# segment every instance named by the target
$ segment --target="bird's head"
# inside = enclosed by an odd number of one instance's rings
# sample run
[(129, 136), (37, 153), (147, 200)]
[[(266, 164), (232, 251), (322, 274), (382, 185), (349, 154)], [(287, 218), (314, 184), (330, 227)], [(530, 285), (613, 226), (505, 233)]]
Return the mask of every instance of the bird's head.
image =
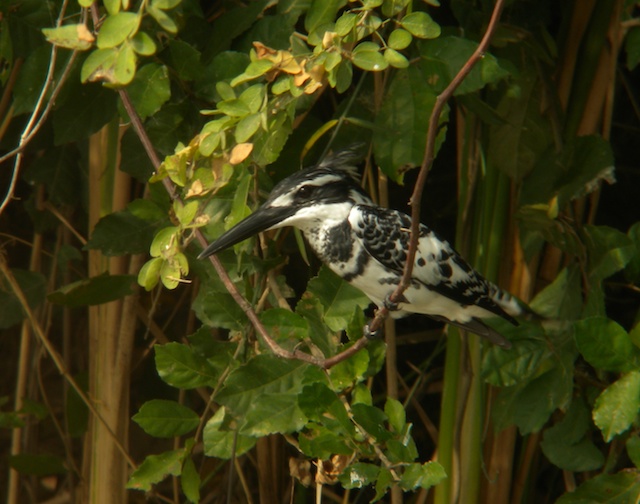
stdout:
[(293, 226), (306, 231), (323, 222), (345, 220), (354, 204), (372, 204), (371, 200), (362, 189), (359, 183), (359, 173), (352, 163), (357, 159), (352, 149), (329, 155), (318, 164), (295, 173), (276, 184), (264, 204), (252, 214), (224, 233), (201, 253), (198, 258), (206, 258), (240, 242), (260, 232), (287, 226)]

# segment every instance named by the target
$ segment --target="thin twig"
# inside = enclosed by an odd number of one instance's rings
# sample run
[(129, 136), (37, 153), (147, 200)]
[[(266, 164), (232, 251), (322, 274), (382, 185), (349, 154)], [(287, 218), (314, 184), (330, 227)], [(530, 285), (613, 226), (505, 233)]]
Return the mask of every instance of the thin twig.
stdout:
[(58, 371), (72, 387), (82, 400), (91, 412), (102, 424), (112, 438), (117, 447), (132, 469), (137, 469), (136, 464), (104, 418), (97, 409), (93, 402), (84, 391), (77, 383), (66, 368), (65, 364), (61, 356), (45, 334), (35, 315), (31, 309), (28, 303), (24, 293), (12, 273), (3, 257), (0, 254), (0, 271), (6, 280), (13, 293), (18, 300), (25, 313), (27, 318), (31, 325), (34, 333), (52, 360)]
[[(0, 157), (0, 164), (15, 155), (16, 157), (9, 186), (0, 206), (0, 214), (2, 213), (13, 197), (19, 174), (23, 156), (23, 152), (26, 147), (43, 125), (51, 110), (55, 101), (72, 69), (74, 61), (77, 55), (77, 51), (73, 51), (62, 75), (58, 81), (51, 94), (47, 99), (47, 95), (51, 86), (53, 83), (58, 51), (58, 47), (53, 44), (49, 66), (45, 82), (30, 118), (22, 133), (18, 146), (8, 153)], [(62, 22), (65, 16), (68, 0), (64, 0), (56, 24), (57, 27), (62, 26)], [(40, 111), (46, 99), (47, 101), (41, 115)]]
[[(483, 58), (499, 20), (504, 6), (504, 0), (496, 0), (492, 14), (484, 36), (474, 52), (443, 92), (437, 96), (429, 120), (425, 151), (422, 163), (410, 201), (412, 221), (408, 253), (402, 279), (395, 291), (389, 296), (392, 302), (401, 302), (403, 293), (411, 284), (412, 273), (419, 240), (420, 215), (422, 194), (427, 177), (435, 156), (435, 145), (440, 117), (447, 102), (468, 75), (479, 60)], [(375, 331), (381, 326), (382, 322), (388, 315), (388, 309), (382, 307), (377, 312), (375, 317), (370, 326), (370, 331)]]

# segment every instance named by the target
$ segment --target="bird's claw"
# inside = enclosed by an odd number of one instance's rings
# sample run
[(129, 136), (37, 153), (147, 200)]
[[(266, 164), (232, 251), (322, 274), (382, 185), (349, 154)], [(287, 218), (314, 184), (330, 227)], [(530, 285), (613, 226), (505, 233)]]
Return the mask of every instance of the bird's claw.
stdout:
[(371, 340), (376, 339), (380, 339), (382, 335), (382, 331), (380, 327), (374, 330), (371, 329), (371, 325), (370, 324), (366, 324), (363, 328), (363, 336), (368, 339)]
[(390, 312), (398, 311), (400, 302), (403, 302), (407, 300), (402, 295), (400, 300), (396, 302), (391, 299), (391, 295), (387, 295), (383, 301), (384, 308), (385, 308)]

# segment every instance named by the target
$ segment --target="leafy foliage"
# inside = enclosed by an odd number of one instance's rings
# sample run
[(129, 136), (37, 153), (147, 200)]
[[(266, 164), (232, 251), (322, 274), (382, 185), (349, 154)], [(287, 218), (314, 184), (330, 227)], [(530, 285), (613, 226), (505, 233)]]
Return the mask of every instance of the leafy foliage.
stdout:
[[(230, 461), (251, 453), (264, 457), (267, 442), (286, 442), (295, 493), (305, 485), (337, 485), (372, 502), (398, 498), (391, 488), (415, 493), (435, 487), (435, 503), (449, 502), (452, 482), (464, 480), (467, 501), (480, 501), (482, 433), (523, 447), (521, 465), (514, 459), (511, 466), (532, 489), (543, 470), (566, 478), (521, 502), (636, 502), (639, 495), (640, 330), (637, 295), (640, 272), (640, 225), (636, 222), (610, 222), (595, 218), (599, 188), (614, 181), (619, 147), (608, 141), (610, 111), (586, 99), (600, 88), (580, 76), (597, 74), (602, 34), (626, 21), (626, 65), (630, 71), (640, 62), (640, 37), (632, 1), (608, 15), (602, 1), (592, 13), (578, 16), (549, 2), (511, 3), (489, 50), (461, 84), (439, 118), (432, 180), (450, 180), (457, 164), (457, 198), (428, 186), (426, 190), (444, 213), (452, 200), (458, 200), (458, 245), (487, 277), (506, 277), (541, 318), (512, 326), (500, 320), (491, 324), (514, 343), (512, 348), (482, 347), (472, 338), (464, 354), (457, 339), (450, 343), (440, 397), (427, 407), (424, 381), (440, 380), (440, 346), (412, 344), (414, 336), (402, 336), (398, 366), (387, 366), (389, 390), (379, 382), (388, 347), (376, 340), (324, 370), (307, 360), (275, 356), (259, 331), (262, 327), (284, 351), (327, 360), (360, 344), (369, 306), (368, 298), (323, 267), (297, 265), (297, 249), (305, 259), (304, 244), (285, 231), (244, 242), (217, 256), (229, 279), (195, 257), (201, 248), (192, 243), (201, 231), (212, 240), (251, 213), (275, 182), (332, 149), (362, 141), (371, 146), (363, 181), (376, 200), (387, 201), (387, 178), (401, 185), (415, 180), (409, 170), (423, 163), (429, 119), (438, 98), (476, 49), (489, 18), (488, 3), (391, 0), (219, 3), (209, 7), (190, 0), (41, 2), (14, 0), (0, 18), (0, 82), (12, 107), (0, 103), (2, 152), (18, 146), (28, 117), (43, 118), (43, 128), (13, 170), (26, 182), (12, 233), (34, 242), (37, 255), (44, 240), (49, 281), (39, 272), (42, 257), (28, 265), (18, 253), (10, 274), (3, 258), (0, 279), (0, 328), (65, 328), (75, 312), (102, 309), (117, 321), (137, 312), (155, 338), (153, 380), (161, 379), (162, 388), (136, 390), (135, 428), (159, 443), (131, 473), (127, 488), (165, 494), (164, 479), (177, 476), (184, 499), (197, 503)], [(24, 475), (60, 475), (73, 470), (73, 451), (64, 443), (66, 456), (23, 453), (10, 457), (10, 466)], [(34, 400), (10, 412), (3, 398), (0, 427), (26, 427), (26, 420), (61, 425), (47, 408)], [(68, 437), (86, 430), (79, 388), (69, 395), (64, 409)], [(134, 344), (114, 338), (122, 353), (103, 360), (128, 375)], [(140, 120), (162, 162), (156, 170), (140, 144), (136, 123)], [(573, 48), (573, 38), (556, 30), (574, 29), (591, 14), (582, 48)], [(101, 197), (114, 192), (124, 172), (134, 180), (108, 206)], [(450, 362), (471, 362), (459, 382)], [(545, 456), (538, 474), (529, 470), (537, 449)], [(499, 440), (485, 465), (491, 481)], [(97, 257), (110, 268), (85, 267), (86, 257)], [(534, 294), (530, 279), (539, 274), (545, 286)], [(47, 82), (64, 82), (58, 89), (39, 95)], [(509, 502), (509, 483), (502, 482), (501, 502)], [(91, 221), (89, 239), (74, 229)], [(439, 429), (429, 429), (431, 412), (439, 414)], [(101, 141), (117, 147), (96, 157)], [(87, 189), (101, 179), (100, 199)], [(122, 258), (132, 258), (128, 268), (117, 268)], [(576, 76), (563, 73), (575, 60)], [(237, 296), (255, 309), (255, 319)], [(147, 263), (135, 258), (149, 251)]]

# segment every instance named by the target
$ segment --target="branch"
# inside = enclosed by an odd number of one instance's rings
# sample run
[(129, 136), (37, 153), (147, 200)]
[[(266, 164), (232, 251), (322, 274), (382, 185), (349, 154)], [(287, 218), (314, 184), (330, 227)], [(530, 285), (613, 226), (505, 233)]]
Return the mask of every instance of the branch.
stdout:
[[(51, 96), (47, 99), (47, 95), (54, 82), (54, 75), (58, 52), (58, 47), (53, 45), (49, 62), (49, 66), (43, 87), (30, 118), (21, 135), (19, 143), (17, 147), (11, 151), (0, 157), (0, 164), (14, 156), (16, 156), (9, 186), (5, 195), (0, 204), (0, 214), (3, 212), (13, 197), (23, 158), (23, 152), (26, 147), (40, 129), (51, 111), (56, 99), (68, 77), (73, 67), (73, 63), (79, 51), (73, 51), (63, 73), (53, 89)], [(64, 0), (56, 23), (56, 27), (60, 27), (65, 16), (68, 0)], [(41, 114), (40, 111), (46, 99), (47, 101)]]
[(24, 293), (7, 264), (4, 257), (0, 254), (0, 272), (8, 284), (11, 290), (24, 311), (36, 337), (40, 342), (53, 362), (58, 371), (71, 386), (92, 413), (102, 424), (118, 449), (131, 468), (135, 470), (137, 466), (122, 443), (116, 435), (111, 427), (98, 410), (92, 399), (88, 395), (78, 384), (66, 368), (64, 361), (62, 357), (47, 337), (31, 308)]
[[(410, 203), (412, 209), (411, 216), (412, 220), (408, 253), (402, 279), (395, 291), (389, 296), (392, 302), (401, 302), (403, 293), (411, 284), (412, 273), (419, 240), (420, 214), (422, 194), (426, 180), (434, 159), (435, 145), (440, 117), (447, 102), (480, 59), (482, 59), (488, 47), (492, 36), (498, 24), (504, 5), (504, 0), (496, 0), (492, 14), (485, 33), (477, 48), (443, 92), (437, 96), (429, 120), (425, 151), (422, 164), (414, 188)], [(370, 326), (370, 330), (374, 332), (379, 329), (383, 321), (388, 315), (388, 308), (381, 307), (377, 312), (375, 317)]]

